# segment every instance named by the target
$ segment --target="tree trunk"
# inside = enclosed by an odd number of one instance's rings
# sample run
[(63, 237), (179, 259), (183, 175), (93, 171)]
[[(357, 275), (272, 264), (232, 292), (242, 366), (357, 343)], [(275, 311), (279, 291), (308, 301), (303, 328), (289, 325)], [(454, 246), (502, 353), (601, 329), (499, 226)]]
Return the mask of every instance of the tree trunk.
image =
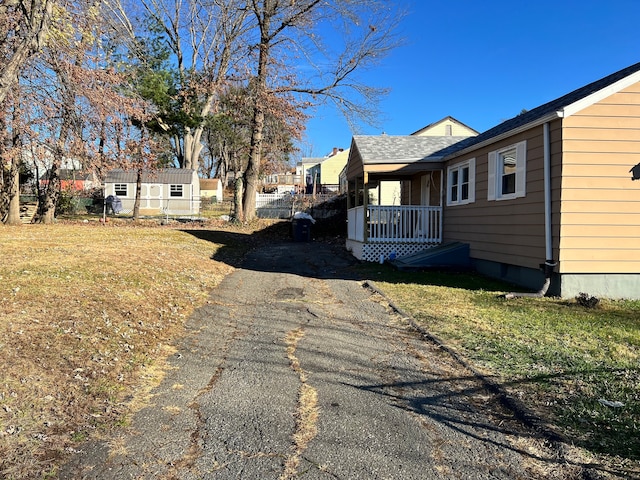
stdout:
[(250, 150), (249, 162), (244, 177), (246, 182), (243, 199), (243, 222), (250, 222), (255, 219), (256, 213), (255, 206), (259, 175), (259, 170), (261, 158), (261, 149), (264, 121), (264, 112), (260, 106), (256, 106), (253, 121), (254, 126), (253, 129)]
[(60, 163), (60, 157), (56, 154), (53, 164), (49, 172), (47, 185), (41, 199), (38, 214), (38, 222), (45, 224), (53, 224), (55, 220), (55, 210), (60, 194), (60, 181), (58, 172)]
[(198, 170), (199, 166), (199, 157), (203, 147), (201, 139), (204, 128), (203, 126), (199, 126), (194, 129), (186, 129), (184, 136), (184, 164), (183, 168), (188, 169)]
[(243, 208), (242, 204), (243, 194), (243, 183), (242, 176), (241, 172), (237, 172), (234, 183), (234, 212), (233, 216), (235, 221), (241, 221), (243, 214)]
[(4, 223), (11, 225), (18, 225), (22, 223), (20, 216), (19, 173), (20, 169), (19, 160), (14, 156), (9, 172), (8, 185), (8, 197), (9, 201), (6, 222)]
[(141, 194), (142, 180), (142, 169), (138, 169), (136, 179), (136, 188), (134, 204), (133, 215), (133, 220), (136, 221), (139, 219), (140, 213)]
[(270, 41), (269, 34), (271, 23), (272, 6), (263, 5), (260, 25), (261, 35), (256, 82), (256, 93), (253, 117), (248, 164), (245, 173), (245, 187), (243, 201), (243, 222), (249, 222), (255, 219), (256, 213), (255, 204), (259, 175), (265, 114), (263, 104), (266, 91), (267, 68), (270, 52)]

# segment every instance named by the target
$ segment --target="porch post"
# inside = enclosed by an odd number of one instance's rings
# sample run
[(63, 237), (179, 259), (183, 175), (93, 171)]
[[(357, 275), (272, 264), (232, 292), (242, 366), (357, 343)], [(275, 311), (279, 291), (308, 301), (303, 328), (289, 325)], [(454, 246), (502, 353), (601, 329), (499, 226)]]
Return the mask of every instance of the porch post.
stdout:
[(368, 240), (369, 233), (368, 228), (368, 175), (365, 171), (363, 174), (363, 223), (364, 221), (363, 228), (363, 235), (365, 244)]

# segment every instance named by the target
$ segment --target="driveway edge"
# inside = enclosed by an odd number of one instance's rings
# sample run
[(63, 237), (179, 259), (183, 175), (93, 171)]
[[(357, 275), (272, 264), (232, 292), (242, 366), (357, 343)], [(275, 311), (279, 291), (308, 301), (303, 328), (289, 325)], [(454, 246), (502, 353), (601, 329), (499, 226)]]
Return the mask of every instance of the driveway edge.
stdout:
[(414, 318), (399, 307), (379, 288), (372, 281), (366, 280), (362, 282), (363, 287), (383, 297), (393, 311), (404, 318), (413, 329), (419, 333), (424, 339), (434, 344), (453, 358), (462, 366), (470, 371), (474, 376), (480, 380), (487, 390), (496, 395), (503, 406), (513, 412), (516, 418), (529, 428), (539, 433), (557, 455), (559, 460), (578, 467), (582, 470), (581, 475), (584, 480), (601, 480), (605, 478), (593, 469), (581, 462), (572, 461), (567, 458), (574, 449), (568, 439), (560, 433), (556, 431), (547, 423), (519, 400), (511, 395), (494, 377), (486, 375), (479, 370), (463, 356), (435, 335), (416, 322)]

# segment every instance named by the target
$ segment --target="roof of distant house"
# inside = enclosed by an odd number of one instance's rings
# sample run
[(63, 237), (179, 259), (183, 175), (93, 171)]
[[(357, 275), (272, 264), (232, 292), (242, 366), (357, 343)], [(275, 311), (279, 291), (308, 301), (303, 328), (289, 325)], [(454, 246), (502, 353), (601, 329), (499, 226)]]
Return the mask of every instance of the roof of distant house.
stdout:
[(209, 179), (200, 178), (199, 181), (201, 190), (217, 190), (220, 179), (217, 178)]
[(451, 116), (448, 116), (421, 128), (411, 134), (412, 135), (417, 135), (420, 133), (430, 129), (448, 120), (452, 122), (456, 123), (477, 134), (479, 134), (479, 132), (460, 121)]
[[(72, 169), (59, 169), (57, 172), (58, 178), (63, 181), (86, 181), (92, 179), (92, 174), (88, 172)], [(40, 178), (40, 180), (46, 181), (50, 180), (51, 170), (47, 170)]]

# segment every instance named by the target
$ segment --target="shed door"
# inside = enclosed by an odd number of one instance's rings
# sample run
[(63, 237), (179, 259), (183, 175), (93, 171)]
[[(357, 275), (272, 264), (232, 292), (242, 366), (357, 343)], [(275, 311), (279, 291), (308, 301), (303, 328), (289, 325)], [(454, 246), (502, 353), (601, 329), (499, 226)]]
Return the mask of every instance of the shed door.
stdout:
[(147, 203), (147, 208), (152, 209), (162, 209), (162, 185), (158, 184), (149, 184), (148, 188)]

